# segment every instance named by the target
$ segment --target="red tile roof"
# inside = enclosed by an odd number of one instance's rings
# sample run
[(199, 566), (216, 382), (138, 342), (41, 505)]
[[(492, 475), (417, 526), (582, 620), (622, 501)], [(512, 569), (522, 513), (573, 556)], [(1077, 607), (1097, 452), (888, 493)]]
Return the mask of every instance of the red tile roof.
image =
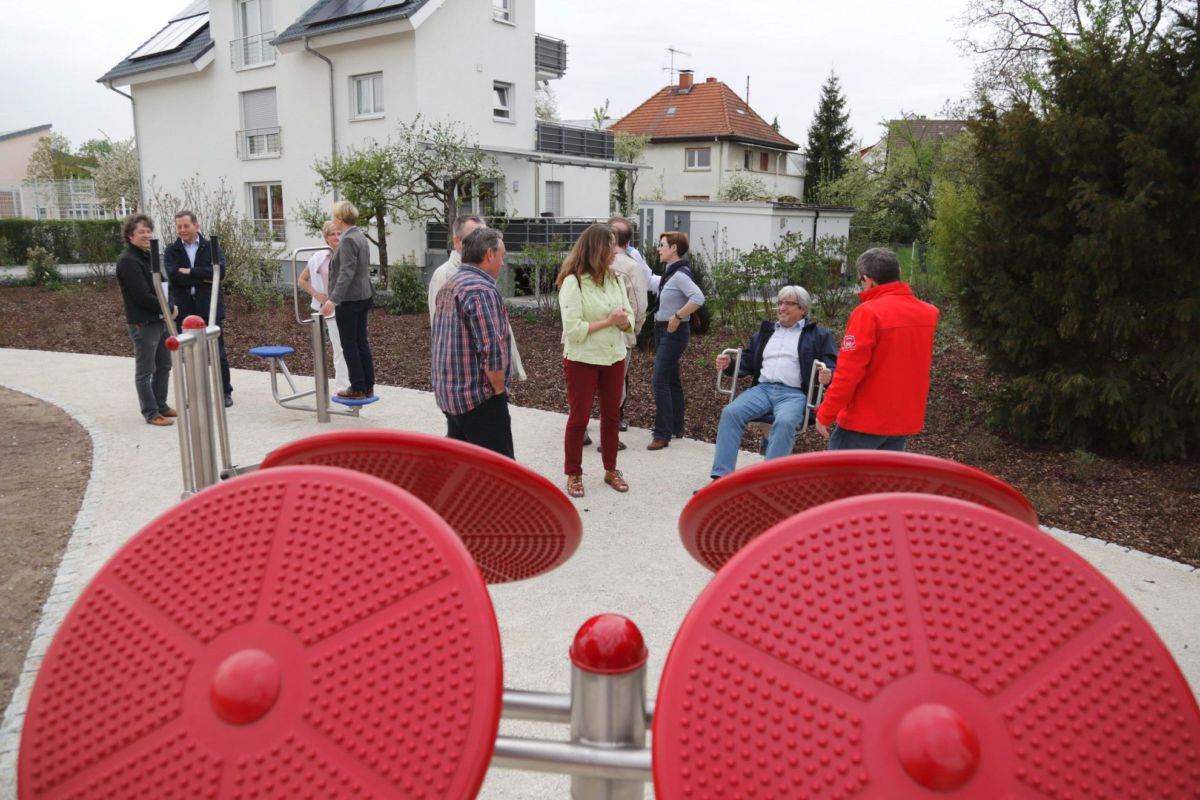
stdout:
[(687, 90), (675, 85), (664, 87), (634, 110), (611, 126), (611, 130), (650, 135), (653, 142), (710, 138), (722, 138), (761, 144), (788, 150), (798, 150), (799, 146), (776, 131), (756, 113), (727, 85), (709, 77), (704, 83), (695, 83)]

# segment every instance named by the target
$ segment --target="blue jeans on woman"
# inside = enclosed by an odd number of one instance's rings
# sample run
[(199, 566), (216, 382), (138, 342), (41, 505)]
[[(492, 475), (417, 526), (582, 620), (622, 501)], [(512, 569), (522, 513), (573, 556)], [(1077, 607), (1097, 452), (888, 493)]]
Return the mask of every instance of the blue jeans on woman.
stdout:
[(652, 388), (656, 406), (655, 421), (653, 431), (653, 438), (669, 441), (673, 436), (682, 438), (684, 431), (685, 401), (679, 368), (680, 361), (690, 339), (690, 325), (686, 322), (680, 324), (674, 333), (669, 333), (665, 325), (656, 324), (654, 329), (656, 352), (652, 376)]

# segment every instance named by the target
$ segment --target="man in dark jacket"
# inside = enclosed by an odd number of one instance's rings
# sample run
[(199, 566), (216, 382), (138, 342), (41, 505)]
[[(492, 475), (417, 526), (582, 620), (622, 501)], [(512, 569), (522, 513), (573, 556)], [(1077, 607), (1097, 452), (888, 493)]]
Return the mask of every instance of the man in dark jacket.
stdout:
[[(214, 280), (212, 248), (208, 239), (200, 235), (195, 214), (188, 210), (181, 210), (175, 216), (177, 239), (165, 248), (163, 259), (164, 268), (169, 280), (172, 304), (179, 309), (181, 320), (190, 315), (200, 316), (209, 324), (224, 327), (226, 314), (223, 299), (223, 290), (219, 290), (215, 318), (210, 320), (210, 309)], [(222, 332), (218, 339), (225, 407), (233, 405), (230, 369)], [(222, 283), (226, 274), (226, 264), (223, 251), (218, 258)]]
[(153, 283), (149, 253), (153, 222), (145, 214), (133, 214), (123, 222), (122, 232), (128, 246), (117, 261), (116, 272), (123, 300), (129, 335), (134, 345), (135, 367), (135, 385), (142, 414), (147, 423), (158, 426), (170, 426), (177, 412), (166, 404), (171, 364), (170, 355), (165, 346), (167, 332)]
[[(773, 414), (775, 419), (768, 438), (765, 458), (769, 460), (792, 453), (796, 430), (803, 421), (806, 407), (808, 386), (814, 362), (821, 361), (826, 366), (818, 372), (821, 385), (828, 385), (837, 359), (837, 347), (832, 333), (807, 317), (812, 302), (808, 292), (800, 286), (784, 286), (777, 295), (778, 322), (764, 321), (741, 354), (739, 376), (753, 376), (753, 385), (727, 405), (721, 414), (711, 475), (715, 479), (732, 472), (736, 465), (737, 454), (746, 424), (768, 413)], [(717, 367), (731, 374), (733, 368), (729, 356), (723, 354), (717, 358)]]

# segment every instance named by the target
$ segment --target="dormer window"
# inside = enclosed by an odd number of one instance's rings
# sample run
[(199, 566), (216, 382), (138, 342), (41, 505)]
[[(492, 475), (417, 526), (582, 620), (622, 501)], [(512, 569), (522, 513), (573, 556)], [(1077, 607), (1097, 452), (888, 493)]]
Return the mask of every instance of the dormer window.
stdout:
[(667, 117), (668, 116), (674, 116), (677, 111), (677, 107), (668, 107), (665, 113)]

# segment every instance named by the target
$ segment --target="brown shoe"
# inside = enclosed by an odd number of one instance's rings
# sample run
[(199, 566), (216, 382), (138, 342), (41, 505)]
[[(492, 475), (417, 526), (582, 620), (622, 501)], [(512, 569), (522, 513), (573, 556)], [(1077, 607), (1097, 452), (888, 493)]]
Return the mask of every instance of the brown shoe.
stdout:
[(646, 450), (654, 451), (661, 450), (669, 446), (669, 440), (654, 438), (651, 443), (647, 446)]
[(158, 426), (170, 426), (174, 424), (172, 420), (163, 415), (158, 415), (152, 419), (148, 420), (148, 424)]
[(581, 475), (567, 475), (566, 490), (569, 496), (575, 498), (580, 498), (584, 496), (585, 492)]
[(604, 482), (611, 486), (616, 491), (623, 493), (629, 491), (629, 485), (623, 478), (622, 473), (618, 470), (605, 470)]
[(361, 391), (350, 389), (352, 390), (341, 391), (336, 393), (338, 398), (354, 400), (364, 399), (370, 396)]
[(178, 415), (177, 411), (174, 408), (168, 407), (166, 411), (161, 412), (161, 416), (169, 418), (176, 418)]

